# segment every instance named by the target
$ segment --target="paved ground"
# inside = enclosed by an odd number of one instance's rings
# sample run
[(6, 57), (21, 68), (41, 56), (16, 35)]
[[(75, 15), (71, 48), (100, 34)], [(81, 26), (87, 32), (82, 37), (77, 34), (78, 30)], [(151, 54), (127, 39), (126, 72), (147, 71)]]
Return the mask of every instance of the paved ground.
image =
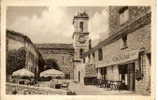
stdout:
[(6, 86), (6, 93), (9, 94), (15, 94), (12, 92), (16, 91), (16, 94), (18, 94), (22, 95), (20, 94), (24, 95), (22, 94), (29, 95), (34, 95), (38, 94), (45, 95), (66, 95), (67, 91), (68, 90), (61, 89), (57, 89), (46, 87), (39, 87), (33, 86), (23, 85), (11, 83), (7, 83)]
[(112, 90), (101, 88), (100, 88), (96, 86), (91, 85), (87, 86), (86, 86), (79, 84), (74, 83), (70, 83), (69, 88), (70, 90), (75, 91), (77, 95), (110, 95), (110, 94), (114, 95), (127, 94), (131, 94), (129, 95), (133, 94), (134, 94), (134, 93), (130, 91), (126, 91)]
[[(35, 94), (52, 95), (56, 94), (57, 96), (57, 94), (60, 95), (66, 95), (66, 94), (69, 90), (74, 92), (78, 95), (135, 95), (137, 94), (131, 91), (124, 91), (114, 90), (110, 90), (105, 88), (101, 88), (94, 85), (89, 85), (87, 86), (75, 83), (71, 81), (69, 85), (69, 86), (68, 90), (67, 88), (63, 89), (64, 88), (60, 89), (57, 89), (51, 88), (48, 86), (46, 85), (50, 85), (49, 84), (45, 82), (41, 84), (43, 84), (43, 87), (42, 85), (39, 87), (29, 86), (25, 86), (19, 85), (18, 88), (19, 86), (18, 90), (20, 93), (24, 93), (22, 92), (24, 89), (24, 88), (32, 92), (31, 93), (31, 94)], [(11, 94), (8, 92), (12, 92), (12, 89), (15, 88), (16, 84), (14, 84), (8, 83), (7, 86), (7, 92), (8, 90), (7, 94)]]

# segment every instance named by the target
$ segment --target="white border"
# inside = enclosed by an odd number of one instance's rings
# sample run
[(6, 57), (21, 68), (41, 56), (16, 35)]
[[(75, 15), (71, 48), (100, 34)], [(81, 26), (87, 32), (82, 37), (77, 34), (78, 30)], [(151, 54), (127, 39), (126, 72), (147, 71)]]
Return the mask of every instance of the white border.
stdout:
[[(2, 1), (1, 16), (1, 57), (1, 99), (4, 100), (15, 100), (32, 99), (36, 99), (41, 100), (46, 99), (44, 100), (50, 99), (63, 100), (63, 99), (67, 100), (74, 99), (79, 99), (102, 100), (106, 100), (104, 99), (111, 100), (150, 100), (156, 99), (154, 98), (155, 92), (155, 70), (155, 50), (156, 52), (155, 45), (155, 38), (156, 40), (155, 27), (156, 24), (155, 19), (155, 1), (151, 0), (114, 0), (116, 1), (112, 0), (4, 0)], [(49, 4), (56, 6), (99, 6), (118, 5), (148, 5), (152, 6), (152, 60), (152, 67), (151, 72), (153, 72), (152, 75), (152, 85), (152, 92), (151, 96), (132, 95), (127, 95), (129, 96), (123, 95), (104, 95), (106, 96), (100, 95), (87, 95), (83, 96), (79, 95), (75, 96), (67, 96), (49, 95), (43, 95), (25, 96), (19, 95), (17, 96), (13, 95), (13, 96), (5, 94), (5, 63), (6, 65), (5, 57), (6, 59), (5, 54), (6, 54), (5, 49), (6, 41), (5, 43), (6, 37), (5, 38), (6, 20), (6, 10), (8, 6), (44, 6), (51, 5)]]

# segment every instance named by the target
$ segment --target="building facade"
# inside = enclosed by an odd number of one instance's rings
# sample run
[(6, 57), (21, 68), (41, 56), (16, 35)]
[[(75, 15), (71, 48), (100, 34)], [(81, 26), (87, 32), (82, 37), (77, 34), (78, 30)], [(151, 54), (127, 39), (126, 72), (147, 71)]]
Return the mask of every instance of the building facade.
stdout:
[(137, 7), (133, 6), (127, 7), (111, 7), (113, 6), (109, 7), (109, 22), (110, 30), (109, 37), (90, 50), (88, 52), (84, 53), (83, 63), (88, 64), (95, 66), (97, 73), (97, 79), (113, 81), (117, 83), (118, 82), (124, 83), (126, 87), (125, 89), (130, 91), (134, 91), (140, 93), (149, 93), (150, 91), (150, 82), (151, 56), (151, 14), (150, 7)]
[(73, 65), (74, 67), (73, 62), (73, 58), (74, 50), (72, 44), (58, 44), (53, 43), (49, 44), (36, 44), (36, 47), (40, 50), (38, 51), (42, 54), (44, 61), (45, 59), (45, 63), (47, 63), (47, 60), (51, 60), (55, 61), (55, 65), (57, 66), (51, 66), (54, 67), (58, 67), (58, 69), (65, 73), (65, 78), (69, 79), (73, 79)]
[[(82, 62), (83, 54), (88, 51), (91, 47), (91, 40), (89, 38), (88, 25), (89, 17), (87, 13), (85, 12), (79, 12), (75, 17), (74, 15), (73, 21), (74, 31), (72, 39), (73, 37), (74, 56), (74, 79), (75, 81), (80, 83), (83, 84), (84, 82), (84, 78), (86, 75), (87, 74), (84, 66), (85, 66)], [(90, 67), (89, 69), (91, 69)]]
[(14, 71), (18, 70), (22, 68), (26, 68), (27, 69), (35, 74), (35, 78), (38, 78), (39, 76), (40, 71), (42, 71), (44, 63), (44, 61), (41, 55), (35, 46), (30, 39), (26, 36), (20, 33), (14, 31), (8, 30), (7, 31), (7, 47), (6, 45), (7, 53), (7, 63), (6, 70), (8, 78), (7, 76), (8, 79), (9, 77), (13, 72)]

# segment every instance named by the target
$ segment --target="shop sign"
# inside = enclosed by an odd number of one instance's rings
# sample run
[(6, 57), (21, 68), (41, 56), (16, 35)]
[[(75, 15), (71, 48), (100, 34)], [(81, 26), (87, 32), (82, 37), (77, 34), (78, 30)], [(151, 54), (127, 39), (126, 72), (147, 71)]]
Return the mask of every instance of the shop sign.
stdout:
[(117, 64), (125, 63), (125, 62), (133, 60), (138, 58), (138, 54), (139, 52), (140, 51), (136, 50), (134, 51), (133, 51), (122, 53), (118, 55), (113, 56), (105, 58), (104, 61), (103, 61), (99, 63), (98, 62), (98, 67), (103, 67), (112, 65)]

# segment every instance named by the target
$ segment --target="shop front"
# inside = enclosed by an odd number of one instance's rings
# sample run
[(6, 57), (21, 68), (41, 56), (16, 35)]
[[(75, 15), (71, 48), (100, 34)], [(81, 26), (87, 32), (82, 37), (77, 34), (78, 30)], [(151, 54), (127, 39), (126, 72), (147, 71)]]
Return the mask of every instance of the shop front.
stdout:
[(139, 52), (138, 50), (134, 50), (134, 51), (127, 52), (121, 53), (121, 54), (109, 57), (103, 61), (105, 63), (98, 63), (97, 68), (98, 69), (97, 72), (98, 78), (100, 78), (100, 80), (105, 81), (101, 83), (104, 83), (104, 87), (109, 87), (115, 89), (120, 89), (124, 90), (135, 91), (135, 71), (137, 64), (138, 60)]
[(120, 80), (123, 85), (124, 85), (124, 89), (134, 91), (135, 89), (135, 63), (130, 63), (126, 64), (118, 65)]

